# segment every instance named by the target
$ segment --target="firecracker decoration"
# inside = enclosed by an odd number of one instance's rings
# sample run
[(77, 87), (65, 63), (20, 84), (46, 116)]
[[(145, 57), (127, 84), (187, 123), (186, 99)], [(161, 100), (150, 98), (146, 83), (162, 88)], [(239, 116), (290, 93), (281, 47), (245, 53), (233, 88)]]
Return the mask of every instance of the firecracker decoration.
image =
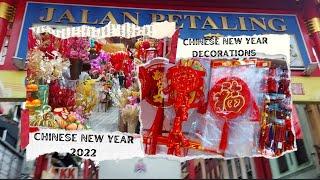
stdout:
[(290, 81), (288, 78), (287, 70), (284, 70), (278, 67), (271, 67), (268, 74), (266, 86), (266, 91), (264, 103), (263, 116), (262, 116), (260, 133), (259, 142), (259, 149), (261, 153), (273, 156), (281, 156), (285, 151), (294, 149), (294, 145), (295, 137), (292, 131), (291, 118), (292, 104), (290, 100), (291, 96), (290, 89), (289, 90)]

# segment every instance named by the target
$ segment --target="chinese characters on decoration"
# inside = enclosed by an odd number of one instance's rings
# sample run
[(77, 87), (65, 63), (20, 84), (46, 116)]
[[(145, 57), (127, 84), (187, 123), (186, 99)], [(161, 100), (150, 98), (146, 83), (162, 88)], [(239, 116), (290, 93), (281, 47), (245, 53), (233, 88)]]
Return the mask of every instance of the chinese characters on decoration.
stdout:
[(141, 107), (142, 114), (147, 113), (149, 108), (153, 107), (156, 111), (153, 118), (147, 115), (140, 117), (144, 128), (143, 135), (146, 154), (170, 154), (178, 156), (189, 156), (201, 154), (229, 157), (250, 156), (259, 154), (267, 157), (280, 155), (287, 150), (294, 150), (295, 146), (291, 123), (291, 100), (289, 87), (290, 83), (286, 69), (270, 60), (230, 60), (186, 59), (179, 60), (173, 65), (163, 59), (156, 58), (138, 69), (141, 86), (142, 100), (146, 102)]

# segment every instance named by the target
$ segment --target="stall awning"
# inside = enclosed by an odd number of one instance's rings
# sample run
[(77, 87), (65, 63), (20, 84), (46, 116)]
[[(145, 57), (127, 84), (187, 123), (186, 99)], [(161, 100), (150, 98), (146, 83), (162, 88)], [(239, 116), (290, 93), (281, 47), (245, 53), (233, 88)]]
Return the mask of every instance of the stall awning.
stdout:
[(292, 77), (292, 87), (293, 101), (297, 103), (313, 103), (320, 102), (320, 90), (319, 92), (320, 86), (320, 77), (299, 77), (296, 76)]
[(4, 70), (6, 71), (0, 71), (0, 101), (24, 101), (26, 97), (25, 82), (26, 72), (24, 71), (8, 71)]

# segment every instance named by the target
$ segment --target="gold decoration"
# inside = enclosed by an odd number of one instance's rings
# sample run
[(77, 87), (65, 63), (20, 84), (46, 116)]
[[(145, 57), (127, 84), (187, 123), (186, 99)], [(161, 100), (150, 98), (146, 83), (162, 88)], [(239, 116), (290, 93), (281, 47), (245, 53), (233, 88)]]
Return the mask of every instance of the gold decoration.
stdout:
[(209, 39), (223, 37), (223, 35), (219, 33), (211, 34), (213, 33), (207, 33), (209, 34), (205, 34), (204, 37), (205, 39)]
[(108, 43), (104, 45), (103, 45), (102, 49), (106, 52), (110, 53), (114, 53), (120, 51), (126, 51), (126, 48), (124, 44), (120, 43)]
[(95, 107), (98, 101), (98, 95), (95, 89), (95, 81), (91, 79), (82, 82), (77, 85), (76, 90), (77, 94), (76, 101), (77, 106), (81, 106), (84, 108), (84, 112), (87, 113), (91, 113)]
[(315, 33), (316, 32), (320, 32), (320, 19), (319, 17), (316, 17), (312, 18), (307, 21), (306, 22), (307, 28), (309, 32), (309, 34)]
[(0, 2), (0, 18), (2, 18), (8, 20), (10, 22), (14, 21), (13, 20), (13, 19), (15, 12), (15, 7), (5, 2)]

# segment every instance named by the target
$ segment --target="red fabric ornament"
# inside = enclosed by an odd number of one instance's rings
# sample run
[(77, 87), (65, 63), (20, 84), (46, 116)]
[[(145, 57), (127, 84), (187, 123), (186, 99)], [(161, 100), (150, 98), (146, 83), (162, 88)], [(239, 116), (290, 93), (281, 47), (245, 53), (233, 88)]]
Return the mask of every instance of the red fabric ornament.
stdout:
[[(164, 40), (160, 40), (157, 45), (156, 50), (157, 48), (157, 55), (160, 57), (164, 57), (163, 51), (164, 49)], [(169, 46), (166, 46), (166, 52), (167, 54), (169, 50)], [(171, 60), (170, 61), (171, 63)]]
[(140, 67), (139, 71), (143, 72), (142, 73), (139, 77), (144, 79), (141, 79), (142, 89), (143, 98), (149, 103), (154, 106), (158, 107), (162, 107), (164, 106), (163, 89), (165, 73), (164, 72), (164, 67), (158, 66), (154, 66), (156, 67), (151, 67), (147, 69), (143, 68), (145, 67)]
[[(174, 154), (178, 156), (183, 155), (182, 149), (188, 149), (192, 143), (183, 135), (182, 128), (182, 123), (188, 119), (188, 111), (190, 108), (198, 106), (197, 100), (201, 99), (203, 96), (203, 88), (205, 72), (196, 70), (191, 67), (178, 65), (170, 68), (167, 73), (167, 77), (169, 84), (165, 91), (169, 94), (169, 102), (172, 102), (175, 110), (176, 114), (174, 121), (173, 126), (168, 136), (168, 154)], [(196, 93), (195, 97), (191, 96), (192, 91)]]
[(209, 107), (210, 111), (218, 117), (225, 121), (222, 129), (222, 133), (219, 147), (220, 151), (224, 152), (227, 146), (228, 142), (229, 123), (228, 122), (240, 116), (247, 111), (250, 101), (251, 103), (251, 98), (250, 91), (246, 83), (240, 78), (231, 76), (232, 77), (226, 77), (219, 80), (216, 83), (212, 88), (209, 93)]
[(75, 105), (76, 101), (75, 100), (75, 90), (67, 88), (61, 87), (58, 81), (54, 81), (50, 83), (49, 88), (49, 95), (48, 100), (49, 100), (48, 104), (52, 107), (52, 109), (63, 107), (65, 107), (69, 110), (72, 110)]
[(128, 53), (123, 51), (118, 51), (120, 52), (113, 53), (112, 52), (110, 61), (113, 67), (116, 71), (118, 71), (122, 70), (123, 66), (124, 59), (125, 60), (129, 58)]
[(36, 39), (35, 35), (34, 35), (32, 30), (30, 28), (28, 31), (28, 49), (33, 49), (36, 45)]
[[(141, 83), (142, 99), (144, 99), (152, 105), (157, 107), (157, 111), (155, 119), (148, 133), (144, 135), (145, 151), (148, 154), (156, 154), (157, 146), (158, 144), (162, 144), (168, 146), (168, 154), (173, 154), (179, 156), (185, 155), (189, 148), (203, 150), (208, 152), (219, 153), (214, 150), (205, 148), (198, 142), (196, 142), (185, 137), (182, 131), (182, 123), (188, 119), (188, 110), (191, 108), (197, 108), (204, 112), (204, 95), (203, 90), (205, 71), (193, 69), (191, 66), (184, 66), (181, 64), (169, 68), (165, 75), (165, 66), (169, 66), (168, 62), (164, 63), (162, 60), (160, 63), (156, 63), (139, 68), (139, 78)], [(173, 126), (168, 136), (162, 135), (163, 122), (164, 118), (164, 108), (173, 104), (176, 114)], [(169, 99), (164, 98), (164, 94), (169, 94)], [(167, 87), (162, 87), (166, 82), (168, 83)]]
[(141, 98), (145, 100), (150, 104), (157, 107), (156, 115), (152, 125), (150, 129), (144, 136), (144, 141), (146, 148), (145, 150), (147, 154), (156, 154), (157, 144), (160, 143), (167, 144), (167, 139), (165, 138), (159, 139), (161, 138), (164, 118), (164, 108), (168, 105), (163, 96), (164, 93), (163, 90), (164, 89), (163, 84), (165, 80), (165, 70), (166, 62), (162, 61), (157, 63), (153, 63), (150, 65), (144, 66), (140, 66), (138, 75), (141, 85)]
[(95, 40), (94, 45), (96, 52), (100, 52), (102, 48), (103, 45), (99, 43), (96, 41)]
[(209, 101), (209, 106), (211, 111), (217, 116), (222, 119), (227, 120), (231, 120), (243, 114), (248, 109), (249, 103), (251, 100), (250, 91), (246, 83), (241, 79), (237, 77), (227, 77), (219, 80), (212, 88), (210, 92)]
[(144, 42), (143, 40), (142, 47), (144, 50), (145, 50), (151, 47), (150, 42), (146, 40)]
[(171, 37), (170, 48), (169, 55), (169, 59), (170, 63), (175, 63), (177, 50), (178, 41), (179, 37), (180, 29), (178, 28), (175, 32), (173, 36)]
[(151, 87), (155, 87), (156, 86), (151, 86), (151, 80), (152, 80), (150, 75), (149, 74), (148, 70), (143, 66), (141, 66), (140, 68), (139, 66), (138, 77), (139, 78), (141, 85), (141, 97), (142, 99), (146, 99), (146, 98), (150, 97)]

